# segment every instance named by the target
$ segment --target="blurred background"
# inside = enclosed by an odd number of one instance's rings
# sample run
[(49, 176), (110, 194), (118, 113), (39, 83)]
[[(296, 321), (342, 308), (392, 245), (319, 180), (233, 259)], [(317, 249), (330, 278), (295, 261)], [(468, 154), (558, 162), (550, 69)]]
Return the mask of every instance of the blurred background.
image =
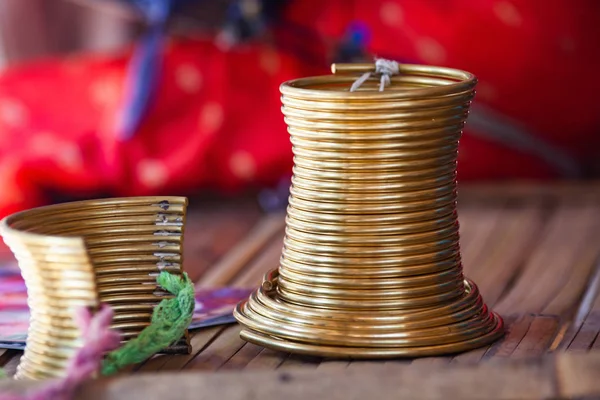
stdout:
[(0, 218), (13, 212), (58, 201), (95, 197), (161, 194), (234, 197), (249, 194), (258, 196), (265, 209), (283, 206), (292, 165), (291, 147), (280, 110), (279, 83), (293, 78), (328, 73), (331, 62), (372, 60), (376, 56), (404, 62), (449, 66), (474, 72), (479, 80), (477, 96), (459, 151), (459, 181), (468, 182), (522, 180), (588, 180), (597, 178), (600, 170), (600, 74), (600, 1), (594, 0), (137, 0), (0, 0)]

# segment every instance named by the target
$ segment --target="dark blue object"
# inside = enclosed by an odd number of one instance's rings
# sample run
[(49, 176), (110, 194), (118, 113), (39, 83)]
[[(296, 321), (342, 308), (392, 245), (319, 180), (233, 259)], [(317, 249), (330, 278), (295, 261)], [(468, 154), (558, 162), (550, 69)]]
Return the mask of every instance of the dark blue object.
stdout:
[[(135, 49), (127, 69), (125, 81), (125, 100), (116, 126), (118, 137), (122, 140), (127, 140), (134, 136), (149, 107), (159, 80), (165, 25), (172, 12), (176, 11), (178, 7), (203, 0), (120, 0), (140, 10), (146, 20), (148, 27)], [(256, 36), (264, 31), (267, 25), (287, 2), (286, 0), (260, 0), (260, 12), (256, 15), (244, 15), (241, 0), (234, 0), (230, 5), (227, 15), (226, 28), (233, 32), (235, 41), (247, 39)]]
[(366, 57), (366, 49), (370, 41), (371, 34), (370, 29), (367, 24), (366, 24), (361, 21), (354, 21), (348, 26), (343, 39), (338, 48), (335, 60), (337, 62), (358, 62), (363, 61)]
[(172, 0), (126, 0), (142, 12), (149, 27), (140, 40), (134, 51), (126, 72), (125, 83), (125, 100), (118, 120), (117, 133), (122, 140), (130, 139), (136, 132), (144, 116), (153, 97), (160, 73), (162, 46), (165, 24), (175, 4), (182, 1)]
[(266, 188), (259, 192), (258, 197), (258, 201), (261, 208), (266, 212), (273, 212), (285, 210), (288, 204), (289, 192), (290, 194), (291, 177), (287, 177), (281, 179), (276, 187), (272, 188)]

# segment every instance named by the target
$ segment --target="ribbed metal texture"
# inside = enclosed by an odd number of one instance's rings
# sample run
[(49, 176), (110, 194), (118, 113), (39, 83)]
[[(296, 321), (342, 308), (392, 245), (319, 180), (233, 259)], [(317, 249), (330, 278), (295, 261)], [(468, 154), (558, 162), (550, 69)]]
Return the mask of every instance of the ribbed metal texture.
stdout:
[[(503, 334), (502, 320), (485, 306), (475, 284), (462, 276), (456, 204), (456, 168), (458, 143), (474, 93), (476, 78), (469, 73), (445, 68), (402, 65), (399, 74), (383, 92), (377, 91), (379, 81), (374, 77), (353, 94), (347, 91), (356, 76), (343, 74), (324, 76), (294, 80), (281, 85), (283, 111), (293, 147), (295, 162), (287, 218), (286, 236), (279, 268), (267, 275), (261, 288), (236, 309), (236, 317), (245, 328), (240, 335), (246, 340), (275, 349), (331, 357), (371, 357), (426, 356), (463, 351), (489, 343)], [(364, 72), (367, 66), (347, 66), (346, 71)]]
[[(156, 285), (156, 275), (163, 270), (175, 273), (182, 273), (182, 247), (187, 199), (180, 197), (135, 197), (133, 198), (109, 199), (65, 203), (28, 210), (5, 218), (0, 225), (0, 232), (17, 259), (27, 287), (31, 318), (25, 353), (18, 368), (17, 377), (38, 379), (62, 376), (71, 356), (81, 344), (80, 333), (73, 319), (74, 307), (81, 305), (95, 307), (102, 303), (108, 303), (116, 312), (112, 327), (122, 332), (124, 341), (137, 336), (150, 322), (153, 309), (161, 300), (172, 296)], [(186, 337), (165, 352), (189, 352), (189, 345)]]

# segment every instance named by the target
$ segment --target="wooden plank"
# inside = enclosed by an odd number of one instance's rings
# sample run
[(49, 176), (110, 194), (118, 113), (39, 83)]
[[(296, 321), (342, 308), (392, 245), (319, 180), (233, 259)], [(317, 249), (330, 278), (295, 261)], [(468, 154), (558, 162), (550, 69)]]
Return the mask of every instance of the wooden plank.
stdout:
[[(326, 373), (319, 369), (300, 369), (285, 371), (258, 371), (203, 373), (198, 371), (157, 374), (141, 374), (88, 381), (81, 386), (74, 399), (94, 400), (99, 399), (107, 400), (127, 398), (133, 400), (142, 399), (146, 400), (172, 398), (196, 400), (221, 398), (232, 399), (282, 399), (291, 400), (308, 398), (353, 399), (377, 398), (382, 400), (403, 398), (416, 399), (535, 399), (598, 398), (600, 394), (600, 380), (596, 379), (600, 371), (600, 352), (584, 354), (560, 353), (553, 355), (524, 360), (504, 359), (477, 365), (447, 364), (443, 366), (381, 365), (363, 369), (346, 368)], [(39, 386), (42, 382), (5, 380), (0, 382), (0, 392), (18, 394)]]
[(499, 358), (506, 358), (510, 357), (526, 335), (535, 316), (528, 314), (519, 316), (510, 316), (504, 317), (504, 319), (506, 330), (504, 337), (498, 341), (494, 343), (486, 353), (484, 358), (490, 358), (494, 357)]
[(336, 360), (326, 359), (321, 361), (321, 362), (317, 367), (317, 369), (324, 371), (332, 371), (339, 370), (347, 368), (350, 364), (350, 362), (346, 360)]
[(315, 398), (342, 399), (346, 400), (371, 398), (384, 399), (524, 399), (559, 398), (575, 392), (587, 395), (600, 392), (593, 373), (598, 374), (600, 366), (595, 364), (600, 362), (597, 356), (584, 362), (580, 360), (572, 361), (591, 369), (586, 373), (586, 391), (572, 384), (578, 378), (568, 374), (561, 375), (561, 385), (556, 385), (555, 358), (550, 358), (533, 362), (508, 360), (476, 366), (468, 365), (428, 366), (416, 367), (412, 365), (381, 366), (368, 369), (344, 369), (324, 374), (319, 369), (311, 370), (302, 369), (276, 372), (270, 371), (235, 373), (213, 373), (209, 374), (181, 372), (175, 375), (171, 374), (148, 376), (142, 374), (125, 379), (117, 379), (85, 385), (77, 396), (87, 400), (120, 398), (141, 399), (162, 399), (166, 398), (191, 399), (283, 399), (289, 400)]
[[(561, 206), (553, 216), (519, 279), (504, 298), (496, 305), (495, 310), (505, 314), (514, 313), (550, 313), (561, 316), (567, 315), (576, 308), (578, 300), (584, 290), (583, 281), (580, 276), (590, 275), (593, 269), (595, 258), (591, 258), (590, 244), (600, 238), (600, 226), (597, 222), (600, 215), (600, 209), (594, 206), (578, 207), (565, 207)], [(570, 286), (564, 284), (571, 274), (577, 277)], [(596, 246), (596, 251), (600, 250), (600, 246)]]
[(192, 354), (186, 355), (169, 355), (167, 361), (160, 366), (159, 370), (177, 370), (181, 369), (192, 359), (202, 352), (214, 340), (218, 337), (218, 335), (227, 327), (220, 326), (210, 328), (193, 332), (190, 340), (193, 351)]
[(0, 349), (0, 366), (4, 364), (3, 361), (3, 360), (8, 357), (5, 356), (6, 354), (9, 350), (7, 349)]
[[(593, 274), (587, 284), (576, 311), (572, 317), (562, 323), (561, 330), (552, 347), (554, 349), (564, 350), (576, 341), (572, 350), (575, 351), (583, 350), (584, 344), (588, 339), (584, 338), (589, 335), (590, 331), (595, 323), (590, 324), (586, 319), (593, 318), (598, 313), (600, 313), (600, 304), (596, 304), (600, 301), (600, 261), (597, 261)], [(588, 348), (592, 348), (595, 338), (589, 344)], [(581, 332), (582, 337), (576, 340), (576, 336)]]
[(559, 327), (559, 318), (556, 316), (544, 316), (527, 314), (517, 317), (512, 317), (506, 320), (507, 331), (504, 337), (490, 347), (484, 354), (482, 359), (499, 358), (533, 358), (541, 355), (547, 352), (554, 339)]
[(510, 357), (518, 347), (529, 332), (531, 324), (535, 316), (529, 315), (527, 316), (511, 316), (504, 318), (505, 330), (505, 335), (497, 341), (491, 344), (478, 349), (459, 354), (451, 358), (451, 363), (464, 364), (475, 364), (482, 361), (483, 359), (502, 358)]
[(535, 316), (532, 321), (526, 334), (521, 340), (511, 355), (512, 358), (531, 358), (540, 356), (547, 351), (555, 336), (559, 326), (559, 320), (557, 317), (547, 316)]
[[(595, 300), (591, 299), (583, 302), (585, 309), (581, 310), (581, 314), (576, 319), (573, 325), (573, 331), (566, 335), (560, 347), (569, 352), (586, 352), (600, 345), (598, 338), (600, 333), (600, 297), (597, 292), (598, 287), (596, 279), (590, 287), (591, 291), (589, 294), (594, 296)], [(599, 273), (596, 277), (600, 277)]]
[(594, 341), (590, 350), (593, 351), (600, 350), (600, 336), (597, 335), (595, 340)]
[[(558, 326), (558, 318), (553, 316), (542, 316), (526, 315), (518, 318), (513, 317), (506, 320), (507, 328), (507, 335), (495, 344), (454, 356), (442, 357), (431, 357), (419, 358), (412, 361), (415, 365), (445, 365), (449, 363), (471, 364), (479, 362), (482, 358), (507, 357), (531, 357), (543, 354), (552, 342)], [(373, 365), (410, 363), (412, 360), (401, 359), (384, 362), (380, 361), (355, 361), (351, 362), (343, 361), (329, 361), (322, 364), (332, 363), (331, 369), (340, 369), (344, 368), (359, 369), (368, 368)], [(303, 365), (318, 366), (321, 360), (316, 357), (287, 356), (279, 368), (289, 368)]]
[(223, 370), (239, 370), (244, 368), (263, 351), (263, 348), (254, 344), (250, 343), (245, 343), (242, 348), (229, 359), (220, 369)]
[(263, 348), (261, 352), (253, 359), (247, 364), (245, 370), (251, 371), (254, 370), (274, 370), (278, 368), (284, 361), (288, 355), (287, 353), (275, 351), (270, 349)]
[(448, 365), (451, 361), (451, 357), (448, 356), (444, 357), (425, 357), (414, 359), (411, 364), (418, 368), (423, 366), (428, 367), (435, 367)]
[(596, 342), (600, 332), (600, 313), (594, 312), (588, 316), (573, 339), (569, 344), (566, 350), (569, 352), (588, 352), (593, 347), (595, 342)]
[(23, 354), (23, 352), (15, 350), (10, 350), (5, 354), (6, 358), (2, 366), (3, 369), (6, 375), (10, 377), (14, 376), (15, 374), (21, 358)]
[(486, 353), (491, 347), (490, 345), (484, 347), (466, 352), (455, 356), (451, 358), (451, 363), (464, 364), (472, 364), (480, 362), (483, 358)]
[(259, 221), (240, 243), (239, 243), (218, 262), (208, 269), (196, 286), (200, 288), (224, 286), (230, 282), (259, 252), (270, 240), (284, 228), (285, 224), (285, 216), (280, 213), (266, 215)]
[(311, 368), (317, 368), (321, 362), (323, 358), (318, 357), (299, 355), (290, 354), (282, 363), (278, 368), (284, 370), (293, 369), (298, 367)]
[[(513, 358), (534, 358), (546, 351), (561, 328), (559, 318), (568, 319), (581, 300), (589, 283), (600, 248), (599, 203), (573, 206), (559, 194), (556, 198), (548, 191), (549, 200), (532, 197), (507, 206), (507, 198), (499, 198), (490, 203), (473, 201), (461, 206), (461, 242), (465, 273), (477, 283), (487, 303), (505, 315), (509, 315), (509, 328), (505, 338), (489, 347), (451, 357), (420, 358), (412, 362), (411, 368), (431, 369), (476, 364), (481, 360)], [(198, 215), (191, 213), (186, 238), (191, 244), (186, 254), (186, 264), (201, 263), (192, 267), (196, 277), (204, 276), (203, 286), (230, 284), (238, 286), (257, 286), (264, 272), (277, 266), (281, 251), (282, 221), (272, 220), (272, 225), (259, 219), (260, 213), (250, 206), (228, 217), (228, 206), (213, 216), (201, 210)], [(157, 356), (132, 369), (142, 372), (165, 371), (192, 368), (204, 370), (276, 370), (293, 370), (305, 363), (303, 358), (269, 350), (242, 341), (236, 331), (230, 326), (197, 331), (192, 338), (194, 354), (187, 356)], [(577, 353), (600, 347), (598, 339), (598, 314), (590, 311), (569, 339), (568, 352)], [(369, 367), (368, 363), (313, 359), (309, 367), (333, 373), (346, 370), (370, 370), (378, 365), (389, 367), (403, 366), (411, 360), (397, 360), (378, 362)], [(547, 204), (558, 205), (554, 214)], [(240, 218), (247, 218), (237, 230)], [(590, 202), (589, 197), (574, 202)], [(553, 315), (534, 315), (547, 312)], [(228, 333), (220, 334), (223, 329)]]
[(600, 361), (599, 352), (591, 355), (570, 354), (562, 355), (556, 359), (556, 372), (557, 376), (556, 383), (564, 398), (581, 398), (596, 399), (600, 398), (600, 379), (598, 379), (600, 371)]
[(261, 217), (261, 213), (257, 206), (247, 201), (237, 202), (228, 201), (221, 204), (206, 203), (200, 203), (188, 211), (184, 244), (184, 267), (191, 279), (195, 282), (213, 265), (242, 240)]
[[(197, 286), (204, 287), (229, 284), (239, 287), (257, 286), (264, 273), (269, 269), (276, 267), (281, 251), (281, 240), (284, 224), (281, 213), (263, 218), (237, 246), (220, 262), (211, 267), (206, 275), (202, 277)], [(222, 368), (227, 369), (246, 366), (252, 361), (246, 358), (259, 355), (260, 351), (253, 345), (248, 345), (239, 337), (240, 327), (235, 325), (225, 327), (217, 332), (200, 333), (195, 343), (192, 337), (192, 343), (195, 353), (192, 357), (180, 357), (174, 356), (166, 360), (149, 360), (140, 370), (156, 368), (163, 370), (182, 369), (205, 369), (214, 370)]]
[[(281, 225), (280, 217), (270, 216), (260, 220), (245, 238), (240, 242), (225, 256), (213, 266), (208, 268), (208, 272), (202, 277), (195, 287), (204, 287), (221, 286), (227, 284), (240, 268), (244, 267), (247, 261), (256, 255)], [(181, 357), (174, 355), (157, 356), (135, 367), (136, 371), (147, 372), (151, 371), (179, 369), (210, 345), (226, 327), (216, 327), (212, 328), (193, 331), (191, 340), (193, 351), (198, 351), (193, 356)], [(187, 233), (186, 240), (193, 240), (203, 236), (206, 243), (212, 243), (211, 235), (215, 227), (208, 225), (202, 232)], [(198, 217), (191, 216), (189, 224), (194, 227), (201, 225)], [(219, 250), (224, 251), (227, 246), (223, 246)], [(243, 229), (235, 234), (239, 236)], [(253, 219), (244, 218), (245, 222)], [(235, 244), (229, 241), (229, 245)]]
[(264, 274), (270, 270), (278, 268), (282, 250), (282, 245), (284, 232), (282, 230), (273, 236), (273, 238), (266, 247), (251, 263), (246, 266), (234, 280), (232, 285), (236, 287), (258, 287), (261, 283)]
[(519, 279), (529, 257), (530, 253), (545, 225), (544, 218), (544, 212), (538, 205), (519, 208), (504, 208), (501, 215), (489, 237), (485, 248), (477, 259), (468, 264), (467, 274), (478, 286), (488, 306), (493, 307), (511, 288)]
[(400, 364), (403, 365), (407, 365), (412, 363), (413, 359), (394, 359), (390, 360), (383, 360), (380, 362), (384, 365), (396, 365)]
[(345, 368), (350, 371), (369, 371), (373, 368), (378, 368), (382, 367), (383, 363), (381, 361), (373, 360), (357, 360), (349, 362), (351, 363)]
[[(208, 346), (195, 356), (184, 368), (200, 368), (231, 369), (238, 365), (251, 369), (258, 368), (278, 367), (285, 361), (286, 353), (281, 353), (273, 357), (269, 356), (269, 352), (257, 351), (258, 346), (248, 344), (239, 337), (241, 327), (236, 326), (225, 331)], [(264, 274), (269, 270), (277, 267), (281, 252), (283, 231), (283, 225), (280, 220), (272, 220), (269, 225), (271, 239), (265, 248), (261, 248), (259, 253), (255, 255), (248, 264), (244, 265), (240, 272), (230, 284), (236, 287), (251, 287), (259, 285)], [(251, 355), (254, 358), (248, 359)]]
[(157, 355), (144, 362), (139, 364), (135, 366), (135, 371), (150, 372), (155, 372), (160, 370), (167, 362), (173, 355)]
[[(600, 252), (600, 241), (595, 236), (591, 242), (586, 243), (580, 250), (577, 257), (572, 264), (568, 266), (571, 270), (565, 274), (563, 279), (556, 277), (555, 282), (560, 283), (562, 290), (558, 291), (548, 304), (542, 311), (542, 313), (573, 316), (585, 293), (586, 286), (594, 272), (598, 256)], [(600, 222), (596, 230), (596, 234), (600, 235)]]
[(183, 369), (206, 370), (217, 370), (220, 368), (244, 346), (245, 342), (240, 338), (239, 334), (241, 330), (241, 326), (237, 325), (227, 326), (212, 342), (184, 364)]
[(500, 219), (503, 212), (503, 206), (495, 206), (479, 207), (475, 206), (466, 208), (459, 211), (461, 256), (465, 274), (470, 277), (472, 276), (479, 259), (487, 250), (489, 239)]

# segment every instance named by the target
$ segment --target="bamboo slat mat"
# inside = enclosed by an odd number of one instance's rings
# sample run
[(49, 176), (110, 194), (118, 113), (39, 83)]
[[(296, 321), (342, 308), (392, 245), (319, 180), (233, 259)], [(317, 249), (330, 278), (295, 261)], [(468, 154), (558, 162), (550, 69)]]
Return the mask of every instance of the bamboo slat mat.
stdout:
[[(600, 191), (593, 187), (546, 187), (534, 190), (516, 186), (499, 191), (497, 187), (467, 188), (461, 195), (459, 206), (462, 251), (465, 273), (478, 284), (487, 303), (502, 314), (508, 323), (508, 332), (504, 339), (488, 347), (454, 356), (379, 362), (347, 362), (279, 353), (242, 341), (239, 337), (240, 326), (233, 325), (195, 332), (192, 341), (195, 350), (188, 356), (159, 356), (131, 370), (149, 372), (185, 369), (206, 371), (227, 370), (287, 369), (299, 366), (331, 370), (338, 368), (367, 368), (374, 364), (422, 364), (471, 363), (489, 359), (535, 357), (554, 349), (564, 348), (570, 351), (586, 351), (594, 346), (600, 326), (600, 300), (594, 303), (600, 247)], [(225, 284), (239, 286), (257, 286), (266, 271), (277, 265), (281, 250), (284, 226), (284, 214), (261, 216), (249, 230), (241, 222), (247, 219), (237, 218), (236, 232), (247, 231), (205, 274), (199, 274), (198, 285)]]
[[(564, 185), (534, 186), (524, 185), (463, 187), (459, 195), (459, 215), (462, 251), (465, 274), (477, 283), (487, 303), (505, 318), (509, 329), (504, 338), (490, 346), (454, 356), (372, 362), (368, 361), (340, 361), (275, 352), (243, 341), (239, 338), (240, 327), (236, 325), (214, 327), (191, 332), (193, 350), (190, 355), (160, 355), (122, 372), (123, 376), (138, 373), (165, 373), (183, 370), (198, 371), (245, 371), (292, 370), (299, 367), (333, 373), (342, 370), (367, 370), (381, 365), (422, 367), (455, 364), (471, 365), (492, 360), (535, 358), (556, 350), (572, 353), (585, 353), (600, 347), (600, 300), (596, 296), (600, 280), (600, 185)], [(226, 285), (253, 287), (259, 284), (263, 274), (277, 265), (281, 250), (284, 226), (284, 213), (263, 215), (252, 202), (237, 202), (233, 204), (205, 205), (189, 214), (186, 234), (185, 267), (197, 284), (203, 287)], [(16, 367), (20, 352), (0, 350), (0, 363), (10, 371)]]

